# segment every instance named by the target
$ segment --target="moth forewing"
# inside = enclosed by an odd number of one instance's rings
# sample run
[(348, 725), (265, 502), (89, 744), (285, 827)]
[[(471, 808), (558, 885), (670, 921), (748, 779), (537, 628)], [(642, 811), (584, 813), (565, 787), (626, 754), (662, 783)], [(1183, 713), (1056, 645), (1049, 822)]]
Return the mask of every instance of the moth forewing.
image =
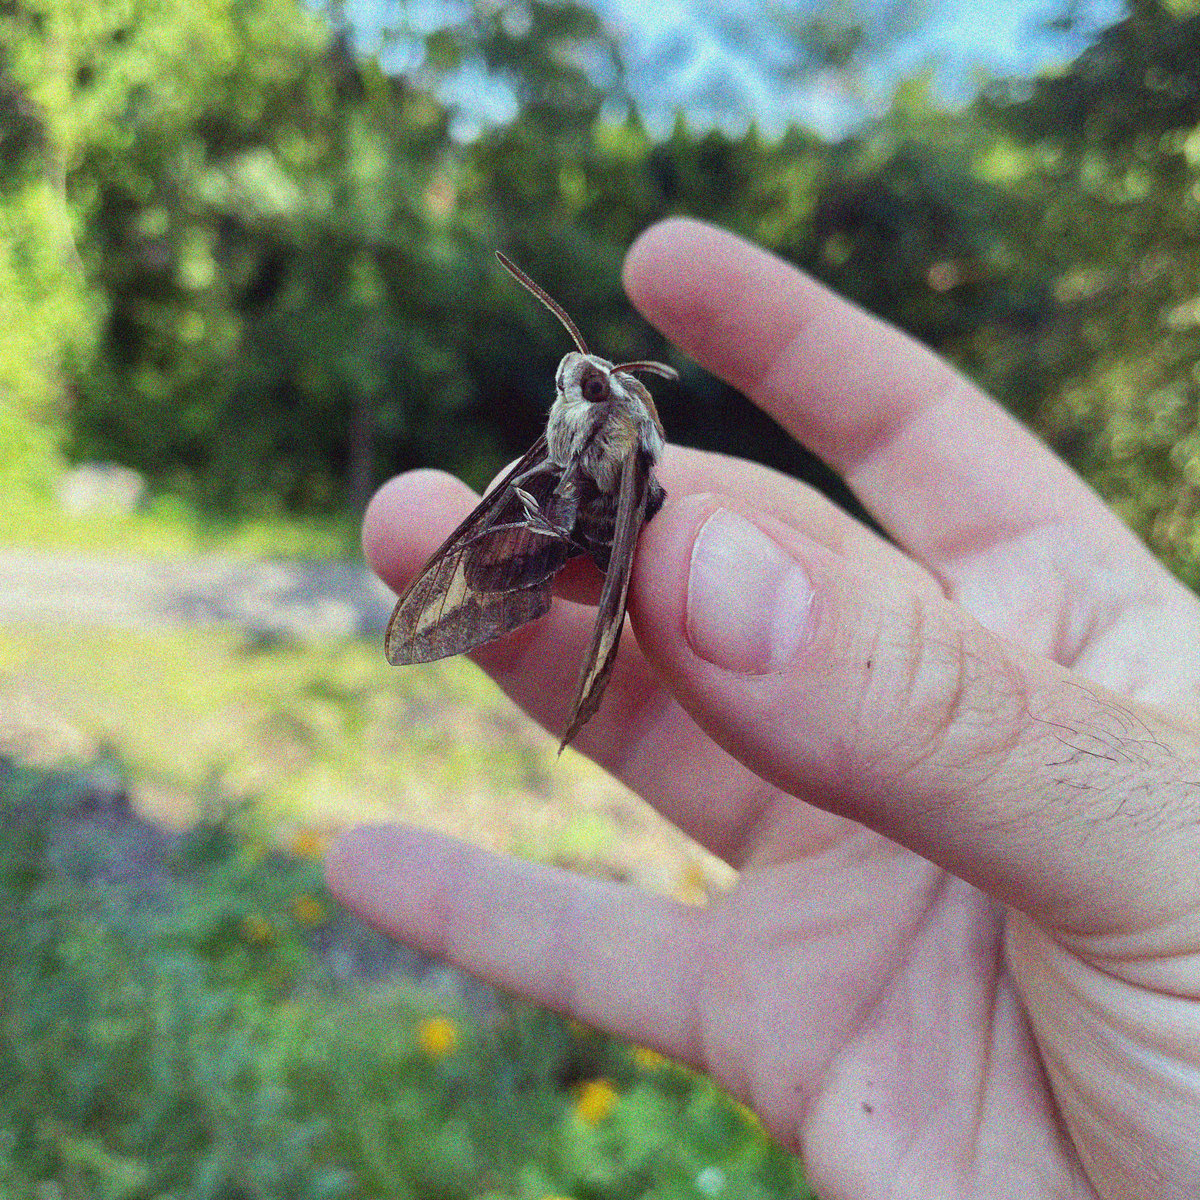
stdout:
[(628, 592), (637, 539), (644, 521), (649, 487), (649, 464), (636, 449), (623, 464), (611, 552), (599, 603), (592, 639), (580, 673), (571, 717), (560, 743), (560, 753), (597, 710), (615, 663), (626, 614)]
[(595, 627), (583, 664), (560, 752), (596, 711), (617, 658), (637, 538), (643, 524), (654, 516), (666, 495), (651, 471), (663, 447), (663, 429), (649, 392), (632, 372), (646, 371), (672, 380), (679, 377), (669, 365), (647, 361), (613, 364), (590, 353), (578, 329), (558, 303), (502, 254), (497, 256), (508, 271), (561, 320), (577, 348), (563, 357), (556, 374), (556, 394), (545, 432), (453, 532), (398, 599), (385, 635), (385, 653), (394, 665), (423, 662), (467, 651), (519, 628), (549, 611), (556, 572), (573, 556), (588, 553), (605, 574)]
[(398, 598), (385, 634), (385, 654), (392, 665), (410, 665), (460, 654), (499, 637), (544, 614), (549, 609), (554, 576), (568, 558), (579, 552), (564, 538), (553, 538), (541, 530), (530, 530), (521, 504), (515, 504), (514, 482), (519, 478), (530, 493), (549, 493), (561, 474), (551, 465), (531, 479), (529, 474), (548, 462), (544, 435), (501, 479), (447, 539)]

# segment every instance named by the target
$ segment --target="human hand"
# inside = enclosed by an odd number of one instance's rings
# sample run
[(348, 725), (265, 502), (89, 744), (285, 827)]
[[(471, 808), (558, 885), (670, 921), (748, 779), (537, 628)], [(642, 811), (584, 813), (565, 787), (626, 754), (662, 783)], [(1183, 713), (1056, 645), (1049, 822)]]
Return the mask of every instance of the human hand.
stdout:
[[(499, 856), (416, 829), (359, 829), (338, 840), (326, 868), (331, 889), (375, 925), (511, 991), (703, 1069), (758, 1112), (775, 1137), (800, 1154), (821, 1197), (1097, 1197), (1168, 1200), (1200, 1196), (1200, 606), (1064, 465), (938, 358), (758, 249), (697, 222), (673, 220), (648, 230), (626, 260), (626, 286), (640, 310), (695, 359), (742, 390), (841, 473), (896, 545), (887, 544), (806, 486), (745, 462), (673, 448), (659, 467), (669, 502), (642, 534), (629, 602), (638, 644), (626, 636), (603, 706), (575, 743), (687, 832), (741, 871), (734, 890), (703, 909)], [(542, 620), (473, 656), (539, 721), (558, 729), (595, 614), (565, 601)], [(450, 476), (417, 471), (385, 486), (368, 511), (363, 541), (376, 571), (398, 591), (475, 499)]]

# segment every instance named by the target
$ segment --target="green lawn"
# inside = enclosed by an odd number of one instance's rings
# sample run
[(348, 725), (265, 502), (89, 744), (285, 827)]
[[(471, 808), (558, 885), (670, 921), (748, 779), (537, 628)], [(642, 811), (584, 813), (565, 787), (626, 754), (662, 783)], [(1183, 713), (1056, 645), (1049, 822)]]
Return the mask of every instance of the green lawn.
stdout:
[(721, 869), (598, 769), (570, 751), (559, 760), (555, 741), (516, 711), (487, 678), (463, 658), (402, 670), (387, 665), (377, 640), (348, 639), (315, 645), (252, 637), (228, 628), (142, 632), (11, 627), (0, 629), (0, 748), (25, 761), (52, 763), (107, 756), (133, 779), (136, 806), (164, 824), (181, 827), (205, 811), (242, 810), (243, 822), (286, 841), (298, 834), (321, 834), (357, 821), (403, 820), (471, 839), (484, 845), (615, 877), (642, 879), (661, 890), (688, 890), (699, 872), (713, 883), (726, 878)]
[(657, 1057), (532, 1008), (501, 1001), (469, 1017), (456, 993), (424, 993), (403, 982), (371, 987), (334, 982), (312, 940), (332, 921), (345, 934), (346, 921), (321, 886), (317, 863), (306, 857), (264, 851), (228, 824), (195, 825), (158, 870), (150, 888), (113, 879), (120, 835), (75, 819), (82, 790), (77, 774), (0, 766), (0, 1194), (18, 1200), (163, 1197), (258, 1200), (562, 1200), (791, 1200), (806, 1194), (797, 1164), (767, 1138), (755, 1119), (708, 1082)]

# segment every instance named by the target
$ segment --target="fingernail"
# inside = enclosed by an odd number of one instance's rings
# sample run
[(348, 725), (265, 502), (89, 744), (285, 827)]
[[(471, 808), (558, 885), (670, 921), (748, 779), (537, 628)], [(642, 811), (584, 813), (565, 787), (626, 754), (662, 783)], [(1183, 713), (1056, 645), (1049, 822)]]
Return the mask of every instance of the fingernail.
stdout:
[(723, 669), (747, 674), (764, 674), (781, 669), (810, 635), (814, 592), (808, 575), (796, 560), (745, 517), (720, 508), (705, 521), (694, 543), (689, 574), (687, 618), (687, 637), (696, 655)]

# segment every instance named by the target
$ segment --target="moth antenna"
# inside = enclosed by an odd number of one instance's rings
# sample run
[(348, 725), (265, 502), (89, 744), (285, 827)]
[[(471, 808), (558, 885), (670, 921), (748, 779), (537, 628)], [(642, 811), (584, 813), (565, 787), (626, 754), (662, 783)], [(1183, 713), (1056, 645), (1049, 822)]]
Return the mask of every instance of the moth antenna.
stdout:
[(504, 254), (497, 250), (496, 257), (505, 269), (559, 319), (570, 335), (580, 353), (586, 355), (590, 353), (578, 328), (562, 307), (536, 282)]
[(679, 381), (680, 377), (679, 372), (668, 365), (653, 361), (641, 360), (627, 363), (618, 364), (613, 367), (613, 371), (622, 371), (626, 372), (639, 371), (644, 371), (654, 374), (671, 381)]

